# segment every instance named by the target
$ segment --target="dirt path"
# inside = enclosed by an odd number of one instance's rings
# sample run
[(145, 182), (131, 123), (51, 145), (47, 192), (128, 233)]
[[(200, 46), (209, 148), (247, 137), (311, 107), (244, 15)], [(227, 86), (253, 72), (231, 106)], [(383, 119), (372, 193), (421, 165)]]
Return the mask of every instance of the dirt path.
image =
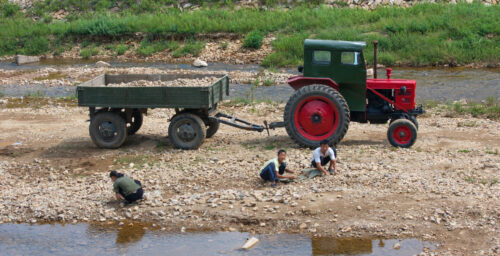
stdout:
[[(288, 149), (290, 167), (297, 170), (308, 167), (311, 152), (307, 149), (298, 148), (286, 134), (284, 129), (271, 131), (271, 136), (239, 130), (224, 125), (212, 139), (207, 139), (199, 150), (185, 151), (174, 149), (166, 137), (171, 111), (153, 110), (145, 119), (145, 123), (137, 135), (128, 138), (124, 146), (117, 150), (102, 150), (95, 147), (88, 136), (87, 109), (50, 105), (37, 108), (1, 108), (0, 116), (0, 222), (39, 222), (55, 220), (67, 222), (98, 221), (103, 222), (130, 219), (152, 221), (168, 230), (179, 231), (182, 226), (189, 230), (224, 230), (233, 229), (268, 233), (285, 232), (299, 232), (318, 236), (408, 238), (414, 237), (438, 243), (438, 255), (477, 255), (482, 253), (498, 256), (500, 240), (498, 234), (500, 180), (500, 122), (471, 118), (445, 118), (432, 113), (420, 119), (419, 141), (410, 149), (391, 149), (386, 139), (387, 125), (372, 125), (351, 123), (347, 136), (338, 147), (341, 174), (331, 177), (322, 177), (285, 184), (273, 189), (259, 180), (257, 169), (281, 148)], [(147, 199), (135, 206), (123, 207), (111, 200), (111, 183), (107, 177), (109, 169), (116, 169), (142, 181)], [(219, 109), (259, 123), (264, 120), (275, 121), (282, 119), (283, 105), (226, 106)]]

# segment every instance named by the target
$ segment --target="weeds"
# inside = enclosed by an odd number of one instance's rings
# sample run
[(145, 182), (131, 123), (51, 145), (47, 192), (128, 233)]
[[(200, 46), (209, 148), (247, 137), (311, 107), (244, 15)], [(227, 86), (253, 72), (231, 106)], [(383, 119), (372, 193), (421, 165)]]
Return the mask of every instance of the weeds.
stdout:
[(263, 42), (264, 34), (261, 32), (256, 30), (251, 32), (246, 35), (243, 41), (243, 47), (245, 48), (256, 49), (260, 49), (262, 45), (262, 40)]
[(187, 41), (183, 46), (174, 51), (172, 55), (176, 58), (185, 56), (190, 55), (195, 57), (199, 56), (199, 55), (205, 46), (205, 42), (193, 41)]
[(45, 96), (45, 92), (38, 90), (37, 91), (28, 93), (24, 95), (24, 97), (29, 98), (44, 98)]
[(84, 59), (88, 59), (93, 56), (97, 56), (95, 55), (99, 54), (99, 49), (96, 47), (89, 47), (91, 48), (81, 49), (80, 52), (80, 56)]

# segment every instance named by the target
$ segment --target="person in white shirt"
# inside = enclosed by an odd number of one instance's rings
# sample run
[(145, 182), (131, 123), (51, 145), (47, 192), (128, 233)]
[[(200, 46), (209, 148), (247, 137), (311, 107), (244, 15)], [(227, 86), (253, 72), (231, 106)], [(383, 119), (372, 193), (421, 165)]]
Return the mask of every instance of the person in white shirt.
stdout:
[[(328, 140), (324, 140), (320, 142), (320, 147), (316, 148), (313, 152), (312, 161), (312, 167), (316, 168), (317, 169), (327, 176), (334, 173), (338, 173), (338, 172), (336, 168), (336, 156), (334, 151), (328, 144)], [(329, 163), (328, 171), (323, 167)]]

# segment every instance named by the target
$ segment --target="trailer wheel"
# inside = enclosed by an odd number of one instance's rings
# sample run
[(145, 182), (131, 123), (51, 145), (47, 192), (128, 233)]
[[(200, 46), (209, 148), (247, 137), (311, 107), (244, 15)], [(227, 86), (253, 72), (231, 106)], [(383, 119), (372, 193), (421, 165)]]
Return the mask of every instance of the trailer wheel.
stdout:
[(323, 85), (309, 85), (298, 90), (291, 96), (286, 105), (284, 115), (285, 128), (290, 137), (301, 146), (310, 147), (318, 146), (320, 141), (327, 140), (334, 145), (338, 143), (346, 134), (350, 120), (350, 113), (349, 108), (345, 100), (339, 92), (330, 87)]
[(143, 115), (138, 109), (134, 109), (131, 117), (132, 118), (131, 123), (128, 123), (127, 126), (127, 134), (130, 135), (134, 135), (141, 127), (143, 123)]
[(417, 138), (417, 129), (413, 123), (409, 120), (405, 119), (398, 119), (393, 122), (389, 127), (387, 134), (390, 144), (395, 147), (408, 148), (412, 146), (415, 142)]
[(175, 116), (171, 121), (169, 127), (169, 138), (172, 143), (178, 148), (185, 149), (197, 149), (202, 143), (205, 137), (205, 126), (201, 118), (196, 115), (187, 113), (183, 113)]
[(114, 149), (120, 147), (124, 142), (127, 136), (126, 131), (126, 125), (125, 121), (119, 114), (111, 112), (103, 112), (98, 114), (90, 121), (89, 132), (92, 140), (98, 147), (110, 149)]
[(207, 124), (208, 127), (206, 131), (206, 138), (210, 138), (213, 137), (218, 130), (220, 125), (220, 122), (215, 118), (209, 118)]

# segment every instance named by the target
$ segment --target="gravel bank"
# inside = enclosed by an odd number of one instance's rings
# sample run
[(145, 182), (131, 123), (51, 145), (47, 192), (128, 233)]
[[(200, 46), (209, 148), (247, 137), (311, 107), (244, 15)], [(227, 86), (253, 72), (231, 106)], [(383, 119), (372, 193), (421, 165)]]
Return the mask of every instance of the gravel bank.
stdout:
[[(288, 150), (290, 168), (298, 170), (309, 166), (311, 150), (296, 147), (283, 129), (271, 131), (271, 136), (222, 126), (214, 138), (206, 140), (199, 150), (185, 151), (174, 149), (165, 136), (172, 112), (159, 109), (150, 112), (138, 134), (130, 137), (120, 150), (100, 150), (92, 144), (88, 135), (87, 113), (84, 108), (46, 106), (35, 109), (24, 108), (0, 109), (0, 210), (0, 223), (57, 221), (70, 222), (140, 220), (151, 221), (168, 230), (236, 230), (268, 233), (285, 232), (298, 232), (321, 236), (406, 238), (415, 237), (440, 243), (437, 255), (497, 255), (499, 251), (498, 227), (500, 186), (498, 182), (500, 175), (500, 122), (473, 118), (445, 118), (441, 113), (432, 112), (419, 120), (420, 126), (418, 142), (410, 149), (395, 149), (390, 147), (385, 137), (387, 126), (351, 123), (347, 136), (338, 147), (340, 175), (316, 178), (281, 185), (274, 190), (258, 178), (258, 168), (281, 148)], [(110, 169), (116, 169), (142, 181), (146, 192), (146, 199), (139, 204), (125, 207), (112, 200), (112, 184), (107, 175)], [(284, 105), (222, 105), (219, 110), (256, 122), (281, 120)]]

